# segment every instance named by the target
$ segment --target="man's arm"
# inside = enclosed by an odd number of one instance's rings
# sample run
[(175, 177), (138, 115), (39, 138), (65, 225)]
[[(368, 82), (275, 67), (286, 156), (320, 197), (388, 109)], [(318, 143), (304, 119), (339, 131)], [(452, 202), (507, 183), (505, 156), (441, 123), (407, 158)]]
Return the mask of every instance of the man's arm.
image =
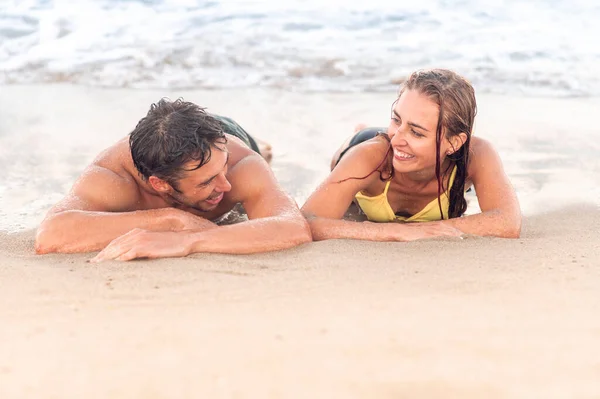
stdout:
[(252, 155), (243, 159), (235, 166), (236, 170), (232, 175), (231, 180), (232, 187), (241, 187), (239, 199), (247, 213), (249, 220), (241, 223), (225, 226), (212, 230), (193, 233), (191, 238), (192, 244), (191, 252), (209, 252), (236, 253), (240, 254), (273, 251), (289, 248), (312, 240), (309, 226), (294, 200), (280, 187), (267, 163), (260, 156)]
[[(68, 195), (50, 210), (39, 227), (36, 236), (35, 249), (38, 254), (57, 252), (69, 253), (78, 252), (88, 252), (102, 249), (112, 240), (137, 227), (152, 230), (178, 230), (186, 228), (212, 227), (213, 223), (180, 210), (171, 208), (132, 211), (140, 200), (137, 185), (132, 181), (125, 178), (106, 168), (91, 164), (76, 182)], [(189, 223), (194, 219), (198, 223)]]
[(191, 253), (200, 252), (238, 254), (249, 254), (286, 249), (311, 241), (311, 235), (309, 227), (293, 199), (282, 190), (265, 161), (257, 155), (249, 155), (237, 163), (230, 176), (230, 182), (237, 192), (234, 198), (242, 203), (250, 220), (236, 224), (223, 226), (208, 230), (198, 230), (175, 232), (153, 232), (137, 229), (113, 241), (92, 260), (95, 262), (109, 259), (126, 260), (145, 257), (150, 258), (186, 256)]

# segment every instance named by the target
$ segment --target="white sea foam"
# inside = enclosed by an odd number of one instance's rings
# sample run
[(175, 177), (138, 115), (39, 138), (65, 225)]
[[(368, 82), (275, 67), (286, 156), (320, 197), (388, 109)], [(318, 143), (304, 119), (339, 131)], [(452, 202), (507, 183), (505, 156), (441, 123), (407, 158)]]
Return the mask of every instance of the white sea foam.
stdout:
[(533, 0), (527, 3), (471, 0), (435, 0), (430, 2), (388, 1), (353, 2), (331, 1), (225, 1), (79, 0), (75, 2), (63, 0), (6, 0), (0, 3), (0, 83), (13, 83), (67, 81), (90, 85), (155, 88), (212, 88), (273, 86), (305, 91), (343, 91), (388, 90), (414, 69), (433, 66), (452, 68), (468, 77), (480, 91), (559, 96), (597, 96), (600, 92), (600, 80), (595, 72), (600, 64), (600, 48), (594, 40), (600, 35), (600, 6), (582, 1), (552, 0)]

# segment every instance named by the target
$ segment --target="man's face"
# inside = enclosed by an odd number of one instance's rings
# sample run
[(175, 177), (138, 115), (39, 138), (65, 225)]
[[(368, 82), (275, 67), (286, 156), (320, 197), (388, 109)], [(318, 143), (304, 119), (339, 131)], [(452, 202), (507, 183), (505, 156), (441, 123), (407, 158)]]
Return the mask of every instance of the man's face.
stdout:
[(174, 200), (183, 205), (205, 212), (209, 212), (215, 209), (223, 199), (225, 193), (231, 190), (231, 185), (226, 176), (228, 169), (229, 153), (224, 145), (211, 147), (211, 157), (209, 161), (198, 169), (192, 170), (198, 166), (198, 161), (191, 161), (184, 165), (184, 177), (177, 181), (176, 188), (173, 188), (169, 194)]

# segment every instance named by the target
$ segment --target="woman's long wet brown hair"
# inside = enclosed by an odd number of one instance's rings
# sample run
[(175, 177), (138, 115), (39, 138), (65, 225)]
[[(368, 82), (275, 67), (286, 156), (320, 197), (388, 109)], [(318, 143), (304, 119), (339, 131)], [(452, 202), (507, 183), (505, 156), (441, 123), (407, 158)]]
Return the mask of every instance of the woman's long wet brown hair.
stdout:
[[(440, 196), (447, 190), (443, 185), (443, 179), (455, 164), (457, 169), (454, 181), (449, 193), (449, 203), (448, 218), (460, 217), (467, 210), (467, 203), (464, 196), (472, 132), (477, 111), (474, 89), (468, 81), (452, 71), (444, 69), (429, 69), (415, 72), (401, 85), (398, 98), (407, 90), (414, 90), (425, 95), (437, 104), (439, 108), (439, 113), (436, 131), (436, 163), (435, 170), (438, 187), (438, 204), (442, 219), (445, 219)], [(460, 148), (447, 156), (451, 163), (447, 170), (441, 171), (440, 155), (442, 138), (449, 139), (463, 132), (467, 135), (467, 139)], [(391, 143), (384, 158), (377, 168), (366, 176), (343, 179), (339, 183), (351, 179), (364, 179), (379, 170), (381, 180), (392, 180), (394, 173)], [(390, 143), (389, 137), (382, 132), (376, 136), (383, 136)], [(380, 169), (387, 161), (387, 170)], [(398, 100), (397, 98), (392, 105), (392, 109)]]

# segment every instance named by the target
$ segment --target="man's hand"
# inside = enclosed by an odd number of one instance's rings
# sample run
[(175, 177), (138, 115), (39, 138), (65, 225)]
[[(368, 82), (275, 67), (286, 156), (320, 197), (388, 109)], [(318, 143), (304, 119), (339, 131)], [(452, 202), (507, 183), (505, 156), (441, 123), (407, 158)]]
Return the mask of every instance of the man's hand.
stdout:
[(394, 238), (398, 241), (412, 241), (422, 239), (445, 236), (452, 237), (462, 237), (463, 233), (459, 230), (453, 227), (448, 224), (435, 221), (437, 222), (427, 222), (404, 224), (398, 225), (397, 234)]
[(137, 258), (183, 257), (189, 254), (191, 249), (191, 245), (186, 238), (190, 235), (173, 232), (153, 232), (140, 229), (135, 229), (115, 239), (103, 250), (95, 257), (90, 261), (94, 263), (112, 259), (122, 261), (128, 261)]

